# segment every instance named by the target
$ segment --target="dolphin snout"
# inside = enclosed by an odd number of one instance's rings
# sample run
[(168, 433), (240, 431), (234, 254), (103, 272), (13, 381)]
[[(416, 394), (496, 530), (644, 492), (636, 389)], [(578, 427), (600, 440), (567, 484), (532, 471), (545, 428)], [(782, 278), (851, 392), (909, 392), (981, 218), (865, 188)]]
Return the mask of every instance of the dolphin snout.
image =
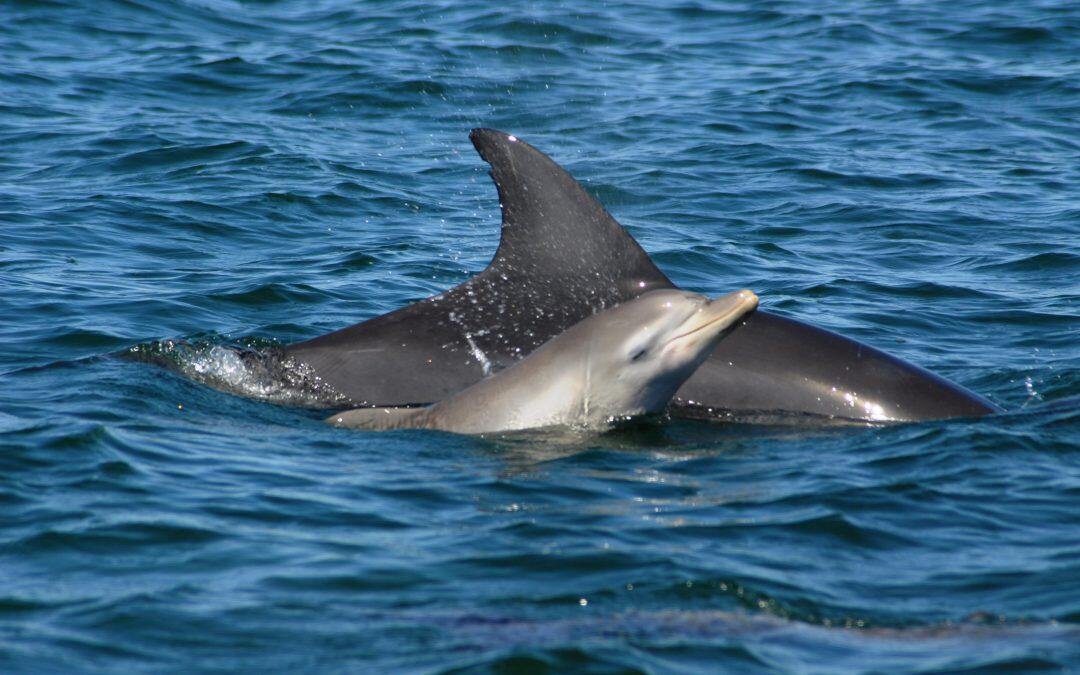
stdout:
[(743, 289), (735, 293), (738, 300), (749, 305), (754, 309), (758, 305), (759, 299), (755, 293), (747, 289)]
[(684, 323), (684, 330), (671, 341), (676, 341), (709, 328), (706, 334), (711, 335), (716, 335), (733, 325), (744, 316), (755, 309), (758, 304), (758, 297), (751, 290), (743, 289), (709, 301)]
[(760, 299), (755, 293), (747, 289), (743, 289), (717, 298), (710, 301), (703, 309), (710, 317), (709, 322), (727, 320), (731, 323), (757, 308)]

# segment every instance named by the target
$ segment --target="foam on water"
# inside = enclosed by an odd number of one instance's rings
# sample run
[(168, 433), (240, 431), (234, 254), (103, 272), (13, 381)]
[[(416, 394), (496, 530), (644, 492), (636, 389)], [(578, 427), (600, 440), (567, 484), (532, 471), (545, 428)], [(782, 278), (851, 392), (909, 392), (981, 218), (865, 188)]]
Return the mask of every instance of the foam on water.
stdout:
[(132, 347), (119, 355), (123, 358), (158, 365), (182, 374), (194, 381), (228, 393), (277, 404), (319, 408), (344, 407), (351, 403), (350, 399), (337, 391), (312, 372), (308, 366), (283, 356), (280, 351), (270, 347), (255, 349), (209, 341), (165, 340)]

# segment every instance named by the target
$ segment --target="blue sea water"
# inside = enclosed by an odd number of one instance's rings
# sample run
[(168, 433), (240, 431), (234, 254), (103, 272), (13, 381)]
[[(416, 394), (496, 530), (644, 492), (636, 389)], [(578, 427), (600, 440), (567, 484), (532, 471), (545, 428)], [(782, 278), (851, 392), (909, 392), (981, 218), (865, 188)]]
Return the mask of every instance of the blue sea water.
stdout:
[[(903, 672), (1078, 671), (1080, 658), (1080, 7), (1071, 2), (672, 2), (566, 3), (159, 0), (8, 0), (0, 3), (0, 669), (4, 672)], [(994, 400), (1009, 412), (989, 418), (877, 427), (757, 426), (682, 421), (564, 442), (526, 437), (481, 439), (429, 432), (360, 433), (329, 428), (275, 383), (250, 377), (218, 344), (283, 345), (357, 322), (446, 289), (486, 266), (498, 240), (498, 197), (466, 135), (476, 125), (514, 132), (562, 163), (604, 202), (678, 285), (713, 294), (748, 286), (768, 309), (836, 330), (926, 367)], [(189, 376), (109, 356), (137, 344), (169, 355)]]

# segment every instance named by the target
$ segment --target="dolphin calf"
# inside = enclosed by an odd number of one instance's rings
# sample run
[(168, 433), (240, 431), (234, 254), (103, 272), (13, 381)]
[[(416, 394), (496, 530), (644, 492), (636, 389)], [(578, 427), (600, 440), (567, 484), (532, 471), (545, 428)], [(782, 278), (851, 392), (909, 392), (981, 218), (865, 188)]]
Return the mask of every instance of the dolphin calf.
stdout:
[(758, 305), (757, 296), (745, 289), (711, 301), (698, 294), (676, 290), (654, 290), (582, 320), (531, 353), (527, 358), (427, 408), (365, 408), (339, 413), (326, 420), (334, 425), (372, 429), (423, 428), (471, 434), (480, 434), (559, 426), (599, 430), (622, 418), (664, 411), (674, 394), (710, 354), (723, 335)]
[[(565, 170), (541, 152), (516, 137), (491, 129), (474, 129), (469, 136), (482, 158), (489, 163), (502, 208), (501, 240), (493, 260), (482, 272), (444, 293), (332, 333), (285, 347), (284, 355), (360, 406), (393, 406), (438, 402), (527, 356), (547, 340), (590, 315), (653, 290), (675, 288), (627, 231)], [(927, 371), (864, 344), (788, 317), (757, 310), (739, 329), (722, 342), (675, 395), (672, 411), (677, 415), (700, 416), (766, 412), (799, 413), (878, 421), (907, 421), (983, 415), (1001, 410), (994, 404)]]

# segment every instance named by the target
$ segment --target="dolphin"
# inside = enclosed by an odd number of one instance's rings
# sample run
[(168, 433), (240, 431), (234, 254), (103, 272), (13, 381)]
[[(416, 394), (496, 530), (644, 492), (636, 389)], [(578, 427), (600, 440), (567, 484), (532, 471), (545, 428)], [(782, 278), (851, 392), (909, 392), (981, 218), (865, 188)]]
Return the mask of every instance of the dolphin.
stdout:
[(327, 421), (338, 426), (374, 429), (423, 428), (470, 434), (492, 433), (561, 426), (600, 430), (623, 418), (663, 412), (678, 389), (706, 359), (724, 334), (758, 306), (758, 297), (746, 289), (710, 301), (704, 295), (669, 289), (649, 292), (587, 318), (564, 331), (515, 364), (431, 406), (423, 408), (363, 408), (332, 415)]
[[(509, 367), (570, 326), (595, 313), (648, 292), (675, 287), (624, 228), (562, 167), (520, 138), (492, 129), (474, 129), (469, 137), (482, 158), (490, 164), (502, 211), (501, 239), (494, 257), (486, 269), (446, 292), (352, 326), (283, 348), (285, 357), (357, 405), (394, 407), (439, 402), (497, 371)], [(931, 373), (867, 345), (789, 317), (759, 310), (717, 348), (675, 395), (672, 410), (675, 415), (706, 417), (766, 413), (792, 413), (877, 421), (905, 421), (978, 416), (1001, 411), (993, 403)]]

